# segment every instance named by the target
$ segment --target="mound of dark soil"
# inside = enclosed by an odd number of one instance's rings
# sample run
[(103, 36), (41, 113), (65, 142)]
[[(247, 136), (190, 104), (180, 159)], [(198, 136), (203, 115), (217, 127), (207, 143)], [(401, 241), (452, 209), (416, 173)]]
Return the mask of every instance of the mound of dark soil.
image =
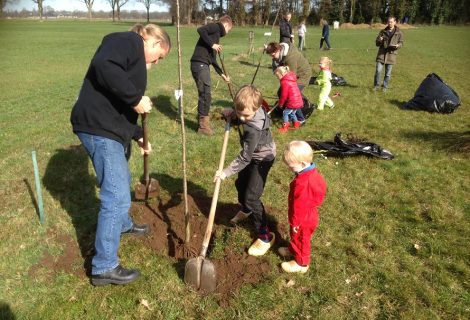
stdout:
[[(131, 213), (136, 223), (147, 223), (152, 227), (149, 235), (138, 240), (158, 253), (177, 260), (178, 271), (182, 279), (184, 275), (184, 266), (187, 260), (198, 255), (201, 249), (202, 241), (207, 223), (207, 218), (210, 208), (211, 199), (206, 197), (194, 197), (188, 196), (188, 211), (190, 216), (191, 232), (190, 245), (185, 245), (185, 208), (180, 195), (167, 203), (149, 204), (141, 202), (132, 202)], [(225, 248), (222, 257), (215, 259), (210, 257), (211, 245), (207, 258), (214, 263), (216, 270), (217, 288), (214, 294), (220, 305), (228, 305), (231, 297), (235, 296), (243, 284), (255, 284), (264, 280), (273, 269), (265, 257), (257, 258), (247, 255), (246, 250), (251, 243), (247, 243), (244, 253), (237, 252), (230, 248)], [(66, 245), (62, 256), (55, 257), (46, 252), (39, 262), (30, 268), (29, 272), (30, 276), (35, 276), (39, 272), (53, 274), (60, 271), (71, 273), (84, 278), (90, 274), (90, 261), (93, 254), (93, 241), (91, 237), (87, 242), (87, 248), (80, 248), (79, 244), (70, 236), (56, 233), (56, 230), (50, 229), (48, 235), (55, 242)], [(228, 222), (231, 217), (238, 211), (238, 206), (233, 204), (222, 204), (217, 207), (217, 212), (214, 225), (214, 231), (215, 235), (218, 229), (232, 230)], [(279, 240), (279, 234), (276, 228), (271, 228), (276, 232)]]

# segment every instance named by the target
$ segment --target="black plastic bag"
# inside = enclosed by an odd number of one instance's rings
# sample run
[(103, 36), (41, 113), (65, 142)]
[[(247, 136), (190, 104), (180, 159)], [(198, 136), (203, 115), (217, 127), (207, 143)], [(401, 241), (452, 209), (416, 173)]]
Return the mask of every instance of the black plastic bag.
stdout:
[[(347, 81), (342, 77), (334, 73), (332, 73), (332, 77), (331, 82), (333, 86), (345, 86), (347, 85)], [(312, 76), (309, 81), (310, 86), (311, 85), (315, 84), (315, 82), (317, 78), (316, 76)]]
[[(305, 97), (302, 93), (303, 104), (304, 104), (301, 110), (303, 114), (305, 119), (308, 119), (313, 113), (316, 108), (315, 104), (310, 102), (307, 97)], [(276, 108), (273, 111), (273, 115), (274, 115), (281, 118), (283, 117), (283, 109), (279, 108), (278, 103), (280, 101), (276, 101), (272, 109)]]
[(307, 141), (312, 148), (311, 149), (325, 151), (323, 152), (318, 152), (327, 155), (325, 156), (340, 157), (353, 156), (360, 155), (364, 155), (372, 157), (377, 157), (383, 159), (390, 160), (394, 158), (393, 154), (389, 151), (381, 148), (380, 146), (376, 144), (371, 142), (357, 141), (346, 141), (341, 138), (341, 133), (336, 133), (333, 143), (332, 141), (319, 142), (315, 141)]
[(343, 86), (347, 85), (347, 84), (346, 80), (342, 77), (337, 75), (334, 73), (332, 73), (332, 79), (331, 81), (333, 86)]
[(444, 113), (448, 114), (453, 112), (461, 105), (461, 101), (457, 93), (437, 75), (433, 73), (431, 73), (424, 79), (418, 88), (413, 99), (409, 101), (402, 106), (402, 109), (418, 110), (422, 110), (430, 112)]

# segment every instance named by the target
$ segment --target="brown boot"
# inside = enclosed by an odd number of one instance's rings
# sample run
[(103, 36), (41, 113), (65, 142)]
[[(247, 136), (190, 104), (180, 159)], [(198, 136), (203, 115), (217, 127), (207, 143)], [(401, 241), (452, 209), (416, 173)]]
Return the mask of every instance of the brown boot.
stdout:
[(208, 116), (200, 116), (199, 119), (199, 123), (198, 134), (202, 134), (210, 136), (214, 134), (213, 130), (211, 129), (210, 122), (210, 117)]

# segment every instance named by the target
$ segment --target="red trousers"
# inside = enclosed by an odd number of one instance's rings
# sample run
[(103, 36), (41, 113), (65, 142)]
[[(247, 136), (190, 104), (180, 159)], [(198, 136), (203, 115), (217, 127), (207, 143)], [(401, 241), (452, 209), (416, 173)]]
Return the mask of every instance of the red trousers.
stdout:
[(310, 265), (311, 243), (310, 245), (312, 235), (317, 227), (319, 222), (318, 215), (316, 215), (316, 219), (314, 219), (313, 224), (311, 223), (307, 225), (301, 225), (298, 232), (296, 233), (293, 232), (291, 226), (290, 235), (290, 241), (289, 248), (290, 252), (294, 255), (294, 259), (298, 265), (305, 266)]

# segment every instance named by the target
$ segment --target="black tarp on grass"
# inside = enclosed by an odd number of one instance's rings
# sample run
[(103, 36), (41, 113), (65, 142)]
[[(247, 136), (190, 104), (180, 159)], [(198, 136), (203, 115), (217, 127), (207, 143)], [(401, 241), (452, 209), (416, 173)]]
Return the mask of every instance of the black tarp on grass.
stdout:
[(364, 155), (372, 157), (377, 157), (383, 159), (390, 160), (394, 158), (394, 156), (390, 151), (383, 149), (378, 145), (372, 142), (367, 142), (360, 140), (356, 139), (344, 140), (341, 137), (341, 133), (336, 133), (333, 141), (326, 141), (322, 142), (316, 141), (305, 141), (315, 150), (320, 150), (317, 153), (323, 154), (327, 156), (338, 157), (344, 157), (351, 156)]
[(402, 109), (415, 110), (422, 110), (430, 112), (444, 113), (447, 114), (454, 112), (459, 107), (461, 103), (460, 99), (457, 93), (437, 75), (433, 73), (431, 73), (424, 79), (416, 91), (415, 96), (401, 107)]

